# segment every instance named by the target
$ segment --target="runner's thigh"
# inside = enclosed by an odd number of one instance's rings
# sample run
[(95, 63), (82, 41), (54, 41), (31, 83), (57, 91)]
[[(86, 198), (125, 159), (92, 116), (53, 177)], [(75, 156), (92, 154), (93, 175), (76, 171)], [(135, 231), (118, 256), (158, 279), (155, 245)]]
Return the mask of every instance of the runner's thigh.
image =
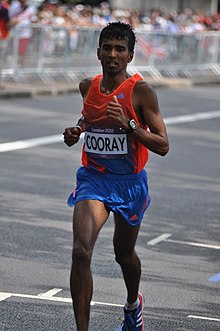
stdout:
[(123, 252), (124, 251), (132, 251), (134, 248), (139, 231), (140, 227), (140, 225), (136, 226), (132, 226), (126, 222), (120, 214), (114, 214), (115, 224), (115, 229), (114, 233), (113, 242), (115, 250)]
[(96, 200), (84, 200), (76, 203), (73, 214), (73, 227), (74, 245), (81, 244), (85, 245), (89, 248), (92, 248), (95, 242), (99, 232), (102, 227), (107, 220), (109, 215), (109, 213), (106, 208), (104, 204), (100, 201)]

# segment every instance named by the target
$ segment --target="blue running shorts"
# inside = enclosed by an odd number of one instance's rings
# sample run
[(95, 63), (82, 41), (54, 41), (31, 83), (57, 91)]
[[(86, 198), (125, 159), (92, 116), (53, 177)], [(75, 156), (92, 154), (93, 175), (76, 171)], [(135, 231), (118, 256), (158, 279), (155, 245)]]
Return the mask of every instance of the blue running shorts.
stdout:
[(146, 210), (150, 203), (150, 197), (148, 194), (148, 183), (147, 172), (143, 169), (139, 174), (123, 175), (109, 174), (97, 172), (97, 171), (88, 169), (82, 166), (78, 170), (76, 176), (76, 181), (77, 183), (74, 192), (72, 192), (68, 199), (68, 204), (71, 208), (78, 202), (84, 200), (98, 200), (104, 203), (107, 209), (113, 212), (121, 214), (122, 216), (130, 225), (135, 226), (140, 224)]

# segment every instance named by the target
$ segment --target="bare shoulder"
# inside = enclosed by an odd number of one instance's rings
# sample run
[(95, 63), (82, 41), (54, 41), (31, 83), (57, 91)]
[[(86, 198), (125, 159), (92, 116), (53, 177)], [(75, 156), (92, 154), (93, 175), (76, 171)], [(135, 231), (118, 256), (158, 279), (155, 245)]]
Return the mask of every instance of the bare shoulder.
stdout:
[(82, 80), (79, 84), (79, 89), (81, 94), (83, 98), (85, 98), (89, 90), (92, 80), (92, 78), (86, 78)]
[(133, 102), (136, 109), (140, 109), (143, 111), (147, 109), (150, 109), (158, 112), (159, 108), (157, 95), (153, 87), (144, 80), (139, 80), (135, 85), (133, 92)]
[(153, 87), (148, 83), (144, 80), (139, 80), (135, 85), (134, 89), (134, 93), (138, 95), (139, 96), (148, 97), (155, 97), (156, 95), (156, 93)]

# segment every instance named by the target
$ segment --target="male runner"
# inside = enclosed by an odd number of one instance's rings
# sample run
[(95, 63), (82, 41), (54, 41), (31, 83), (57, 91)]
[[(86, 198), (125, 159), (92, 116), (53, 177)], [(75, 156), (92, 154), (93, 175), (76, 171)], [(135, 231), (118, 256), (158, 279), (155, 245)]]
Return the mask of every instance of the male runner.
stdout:
[(139, 331), (144, 330), (144, 326), (142, 313), (143, 307), (143, 298), (139, 290), (141, 271), (140, 261), (134, 249), (140, 226), (144, 213), (150, 202), (148, 193), (147, 174), (144, 168), (148, 158), (148, 150), (163, 156), (168, 152), (169, 147), (166, 129), (159, 108), (156, 95), (152, 88), (147, 84), (138, 73), (131, 77), (127, 72), (127, 64), (131, 62), (134, 54), (135, 35), (129, 23), (113, 22), (108, 25), (101, 31), (97, 53), (99, 59), (101, 63), (103, 74), (90, 79), (83, 80), (79, 85), (84, 104), (82, 112), (82, 116), (75, 127), (66, 128), (64, 134), (64, 141), (70, 147), (78, 141), (83, 130), (85, 135), (82, 153), (82, 165), (77, 172), (77, 184), (74, 192), (69, 197), (68, 204), (74, 208), (73, 217), (73, 240), (72, 265), (70, 283), (74, 312), (78, 331), (88, 331), (90, 307), (93, 291), (93, 286), (90, 266), (93, 248), (100, 230), (109, 217), (110, 210), (114, 213), (115, 227), (113, 242), (116, 260), (121, 267), (127, 291), (127, 299), (124, 309), (124, 320), (122, 324), (117, 330), (126, 330)]

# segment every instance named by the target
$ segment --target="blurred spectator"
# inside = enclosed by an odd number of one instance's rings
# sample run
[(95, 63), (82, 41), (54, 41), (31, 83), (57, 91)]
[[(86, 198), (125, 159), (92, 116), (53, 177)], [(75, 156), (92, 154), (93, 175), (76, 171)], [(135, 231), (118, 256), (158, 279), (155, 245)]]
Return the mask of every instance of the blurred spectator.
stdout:
[(1, 69), (6, 60), (7, 44), (7, 39), (9, 35), (9, 14), (8, 10), (9, 6), (7, 2), (4, 0), (0, 0), (0, 89), (1, 87)]
[(26, 5), (26, 0), (14, 0), (16, 1), (12, 1), (9, 8), (9, 15), (11, 19), (12, 19), (18, 15), (25, 9)]
[(9, 7), (8, 3), (4, 0), (0, 0), (0, 40), (4, 40), (8, 37), (9, 29)]
[(12, 26), (16, 26), (16, 33), (18, 37), (19, 41), (18, 49), (19, 57), (19, 61), (22, 66), (24, 59), (25, 52), (26, 53), (29, 42), (32, 36), (32, 30), (30, 26), (30, 24), (36, 21), (36, 16), (37, 10), (34, 6), (28, 5), (27, 0), (17, 0), (13, 2), (12, 3), (9, 9), (10, 23)]
[(178, 33), (180, 32), (180, 28), (178, 24), (175, 20), (174, 16), (170, 15), (169, 17), (168, 15), (167, 21), (166, 32), (169, 33), (173, 34)]

